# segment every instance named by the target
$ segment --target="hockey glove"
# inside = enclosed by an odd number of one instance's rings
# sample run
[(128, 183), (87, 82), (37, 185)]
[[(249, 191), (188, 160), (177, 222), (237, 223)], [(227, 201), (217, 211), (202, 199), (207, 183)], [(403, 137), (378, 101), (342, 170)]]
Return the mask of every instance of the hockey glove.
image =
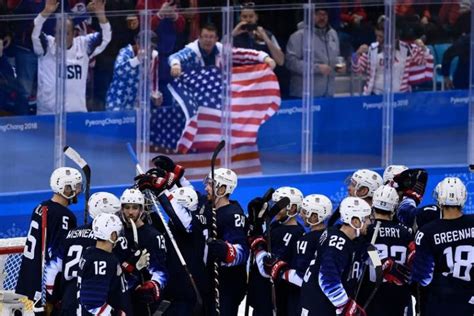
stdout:
[(219, 261), (226, 263), (232, 263), (235, 259), (237, 255), (237, 251), (235, 247), (231, 244), (222, 240), (218, 239), (209, 239), (207, 243), (208, 247), (208, 253), (211, 260)]
[(410, 269), (404, 265), (396, 262), (391, 258), (389, 258), (384, 261), (382, 268), (384, 278), (387, 282), (397, 284), (395, 285), (401, 286), (409, 282), (410, 274)]
[(276, 258), (274, 258), (270, 256), (266, 256), (263, 260), (265, 272), (275, 281), (281, 279), (282, 275), (287, 271), (290, 269), (289, 264), (285, 262)]
[(340, 307), (336, 310), (336, 315), (339, 316), (367, 316), (366, 312), (363, 307), (357, 304), (357, 302), (350, 298), (346, 304)]
[(152, 159), (152, 161), (156, 167), (160, 168), (168, 172), (174, 173), (175, 174), (178, 181), (179, 181), (184, 174), (185, 169), (183, 166), (175, 164), (173, 160), (172, 159), (168, 157), (163, 155), (159, 155)]
[(151, 280), (149, 280), (138, 286), (135, 291), (138, 296), (138, 299), (142, 302), (148, 304), (154, 303), (160, 300), (160, 288), (159, 284), (155, 281)]
[(158, 195), (164, 191), (166, 189), (167, 179), (162, 177), (158, 177), (153, 175), (147, 174), (143, 174), (136, 177), (135, 176), (135, 180), (140, 191), (143, 191), (148, 189), (152, 191), (153, 191), (154, 194)]
[(164, 170), (160, 168), (152, 168), (147, 171), (146, 174), (152, 175), (166, 179), (166, 189), (170, 189), (175, 185), (178, 180), (177, 176), (172, 172), (169, 172)]
[(249, 228), (249, 236), (258, 236), (263, 234), (263, 230), (262, 228), (263, 222), (263, 218), (258, 218), (258, 214), (261, 209), (262, 209), (264, 202), (262, 198), (258, 197), (250, 201), (247, 208), (248, 210), (250, 227)]
[(148, 267), (150, 259), (150, 253), (145, 249), (141, 250), (137, 250), (133, 253), (131, 255), (126, 261), (122, 263), (122, 267), (127, 273), (131, 273), (136, 269), (140, 271), (144, 268)]
[(255, 254), (253, 255), (255, 255), (261, 251), (266, 250), (267, 248), (267, 243), (264, 237), (262, 236), (257, 236), (255, 237), (249, 237), (249, 242), (251, 251)]

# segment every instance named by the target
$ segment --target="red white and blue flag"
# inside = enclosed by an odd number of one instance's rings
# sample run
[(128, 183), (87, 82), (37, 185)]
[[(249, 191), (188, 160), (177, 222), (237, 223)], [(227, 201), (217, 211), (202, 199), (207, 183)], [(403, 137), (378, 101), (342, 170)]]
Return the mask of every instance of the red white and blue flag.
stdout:
[[(171, 156), (174, 160), (184, 165), (187, 169), (186, 175), (190, 178), (201, 178), (209, 173), (210, 153), (222, 138), (222, 71), (215, 67), (203, 67), (184, 74), (172, 82), (168, 86), (179, 107), (173, 107), (158, 109), (152, 119), (152, 125), (158, 124), (162, 128), (152, 128), (152, 142), (162, 151), (167, 148), (169, 153), (178, 153)], [(261, 174), (261, 167), (257, 144), (257, 138), (259, 127), (273, 115), (279, 108), (281, 99), (279, 86), (277, 78), (271, 69), (265, 64), (258, 64), (233, 67), (231, 93), (231, 167), (240, 175), (254, 175)], [(176, 147), (176, 150), (168, 150)]]

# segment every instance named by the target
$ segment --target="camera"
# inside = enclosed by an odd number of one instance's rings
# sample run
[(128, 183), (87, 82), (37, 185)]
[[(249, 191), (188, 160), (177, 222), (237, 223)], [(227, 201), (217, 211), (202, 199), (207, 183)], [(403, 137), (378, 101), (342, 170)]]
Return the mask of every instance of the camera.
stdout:
[(257, 28), (257, 24), (244, 24), (243, 26), (242, 24), (242, 29), (250, 32), (256, 30)]

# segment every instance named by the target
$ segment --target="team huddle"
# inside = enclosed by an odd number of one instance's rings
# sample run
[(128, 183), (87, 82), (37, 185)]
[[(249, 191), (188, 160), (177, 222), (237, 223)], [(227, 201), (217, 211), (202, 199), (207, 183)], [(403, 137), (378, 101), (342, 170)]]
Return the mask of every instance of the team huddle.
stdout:
[[(57, 315), (237, 315), (240, 303), (247, 296), (245, 314), (252, 307), (253, 315), (342, 315), (346, 316), (369, 315), (474, 315), (474, 216), (462, 214), (467, 197), (466, 187), (459, 178), (447, 177), (437, 185), (434, 194), (437, 205), (421, 205), (428, 177), (425, 170), (393, 165), (386, 168), (383, 177), (371, 170), (363, 169), (354, 172), (347, 183), (349, 196), (335, 209), (329, 198), (320, 194), (303, 195), (296, 187), (280, 187), (250, 201), (246, 212), (231, 196), (237, 186), (237, 175), (232, 170), (224, 168), (213, 170), (205, 180), (205, 193), (198, 193), (186, 179), (184, 168), (164, 155), (153, 158), (155, 167), (135, 177), (133, 186), (125, 190), (119, 198), (108, 192), (96, 192), (87, 201), (88, 213), (93, 222), (77, 227), (76, 217), (68, 208), (82, 191), (82, 175), (77, 169), (64, 167), (55, 170), (51, 177), (52, 198), (41, 203), (33, 212), (22, 260), (16, 291), (34, 301), (35, 312)], [(416, 298), (415, 311), (412, 307), (412, 297)]]

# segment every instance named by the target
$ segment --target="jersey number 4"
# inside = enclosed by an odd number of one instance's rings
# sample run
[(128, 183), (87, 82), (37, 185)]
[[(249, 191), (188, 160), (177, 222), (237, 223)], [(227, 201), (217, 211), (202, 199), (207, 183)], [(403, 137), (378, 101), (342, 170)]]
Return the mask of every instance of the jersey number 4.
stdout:
[(466, 245), (461, 245), (456, 247), (449, 247), (445, 249), (443, 253), (446, 257), (447, 267), (451, 270), (448, 272), (443, 272), (443, 276), (447, 276), (451, 274), (456, 278), (470, 282), (471, 278), (470, 272), (474, 263), (474, 246)]

